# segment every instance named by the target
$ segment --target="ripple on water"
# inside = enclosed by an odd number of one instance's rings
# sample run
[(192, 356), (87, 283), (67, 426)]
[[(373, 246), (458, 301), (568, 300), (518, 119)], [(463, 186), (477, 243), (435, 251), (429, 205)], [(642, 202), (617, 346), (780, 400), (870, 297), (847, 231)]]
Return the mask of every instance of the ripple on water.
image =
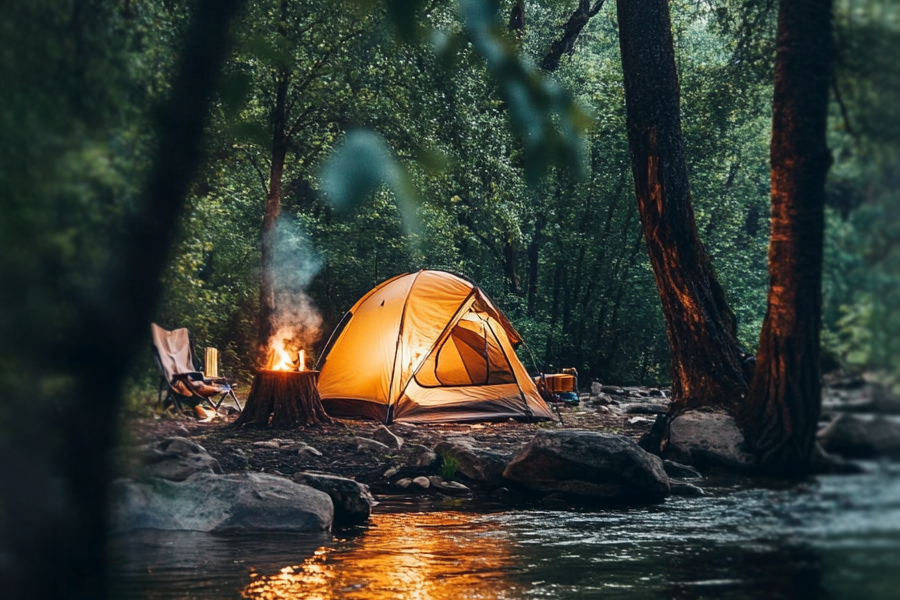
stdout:
[(120, 598), (201, 598), (418, 599), (422, 600), (568, 598), (897, 598), (900, 578), (900, 469), (883, 467), (871, 474), (847, 477), (823, 477), (792, 487), (718, 489), (715, 495), (697, 498), (673, 498), (659, 506), (588, 511), (524, 511), (460, 512), (455, 504), (384, 504), (368, 526), (330, 536), (267, 535), (261, 536), (214, 536), (198, 533), (143, 532), (114, 540), (114, 593)]

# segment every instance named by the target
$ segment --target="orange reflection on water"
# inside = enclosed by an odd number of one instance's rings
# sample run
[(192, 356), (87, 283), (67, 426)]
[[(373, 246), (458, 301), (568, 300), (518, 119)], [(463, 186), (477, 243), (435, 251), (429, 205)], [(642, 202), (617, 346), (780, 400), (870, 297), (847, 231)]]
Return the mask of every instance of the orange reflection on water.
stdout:
[(321, 548), (301, 564), (286, 566), (277, 573), (268, 575), (252, 574), (253, 580), (241, 591), (244, 598), (261, 600), (302, 598), (312, 600), (353, 599), (364, 600), (456, 600), (462, 598), (475, 598), (493, 600), (520, 596), (520, 589), (507, 578), (513, 566), (505, 533), (473, 522), (479, 515), (459, 513), (429, 513), (373, 514), (368, 530), (351, 542), (337, 548)]

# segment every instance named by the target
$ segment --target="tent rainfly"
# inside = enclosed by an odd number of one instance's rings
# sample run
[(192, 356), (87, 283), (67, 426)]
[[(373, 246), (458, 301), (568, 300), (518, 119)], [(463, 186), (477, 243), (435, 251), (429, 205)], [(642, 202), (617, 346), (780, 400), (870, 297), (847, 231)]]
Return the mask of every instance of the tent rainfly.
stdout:
[(350, 309), (336, 329), (320, 360), (319, 392), (327, 412), (336, 416), (362, 416), (376, 419), (388, 424), (396, 420), (415, 423), (515, 419), (555, 419), (554, 415), (541, 398), (534, 383), (513, 350), (523, 341), (509, 321), (474, 284), (445, 271), (424, 270), (398, 276), (382, 283), (366, 294)]

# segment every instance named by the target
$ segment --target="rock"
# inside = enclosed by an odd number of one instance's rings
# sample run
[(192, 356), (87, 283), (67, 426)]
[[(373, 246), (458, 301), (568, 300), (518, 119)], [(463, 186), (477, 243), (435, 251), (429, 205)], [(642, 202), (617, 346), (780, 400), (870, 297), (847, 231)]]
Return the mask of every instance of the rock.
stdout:
[(692, 484), (686, 482), (674, 480), (669, 480), (671, 495), (685, 496), (692, 497), (705, 496), (706, 494), (701, 488)]
[(275, 449), (279, 449), (280, 445), (278, 441), (272, 440), (267, 440), (265, 441), (253, 442), (253, 446)]
[(172, 437), (142, 448), (142, 475), (175, 481), (182, 481), (197, 473), (221, 473), (220, 464), (202, 446), (190, 440), (179, 437)]
[(594, 396), (599, 396), (602, 392), (602, 384), (598, 382), (592, 382), (591, 385), (591, 395)]
[(333, 518), (333, 502), (327, 494), (278, 476), (254, 473), (222, 475), (198, 473), (180, 483), (154, 478), (146, 482), (120, 479), (111, 484), (112, 529), (114, 534), (140, 529), (187, 530), (214, 532), (247, 532), (270, 531), (307, 532), (330, 530)]
[(434, 451), (441, 456), (451, 457), (457, 461), (459, 473), (472, 480), (487, 483), (496, 483), (502, 481), (503, 473), (508, 461), (508, 457), (496, 452), (476, 448), (473, 440), (466, 438), (443, 441), (436, 445)]
[(397, 480), (394, 484), (402, 488), (407, 488), (411, 485), (413, 480), (410, 478), (402, 478), (404, 479)]
[(816, 443), (813, 461), (813, 471), (817, 474), (864, 474), (869, 471), (862, 465), (851, 460), (847, 460), (836, 455), (826, 453), (819, 443)]
[(670, 460), (664, 460), (663, 465), (666, 472), (670, 478), (678, 478), (687, 479), (702, 478), (702, 474), (693, 467)]
[(302, 472), (294, 475), (293, 480), (297, 483), (308, 486), (328, 494), (334, 504), (334, 517), (335, 523), (342, 525), (363, 523), (368, 520), (373, 506), (377, 503), (366, 485), (357, 482), (351, 479), (332, 475)]
[(386, 427), (382, 425), (371, 435), (372, 439), (377, 441), (392, 449), (399, 450), (403, 444), (403, 439), (397, 436)]
[(550, 508), (563, 508), (567, 506), (566, 496), (562, 493), (553, 493), (546, 496), (541, 499), (541, 503), (546, 506)]
[(418, 467), (429, 468), (433, 466), (438, 459), (437, 454), (429, 448), (425, 446), (416, 444), (408, 444), (407, 448), (410, 452), (409, 456), (406, 461), (407, 467)]
[(590, 398), (590, 404), (595, 406), (606, 405), (610, 403), (611, 399), (608, 395), (601, 393), (596, 395), (592, 395)]
[(624, 390), (616, 386), (603, 385), (605, 386), (601, 386), (600, 391), (604, 393), (610, 394), (621, 395), (625, 394), (625, 390)]
[(668, 411), (668, 406), (660, 404), (650, 403), (644, 404), (628, 404), (622, 405), (621, 409), (627, 414), (653, 415), (662, 414), (666, 414)]
[(412, 479), (411, 483), (416, 485), (423, 489), (428, 489), (430, 486), (430, 480), (424, 476), (420, 476)]
[(669, 424), (669, 439), (664, 452), (679, 461), (694, 464), (711, 464), (741, 468), (753, 468), (756, 464), (756, 457), (746, 450), (744, 438), (733, 417), (723, 413), (688, 411), (677, 417)]
[(305, 456), (322, 457), (323, 453), (311, 446), (307, 445), (301, 445), (297, 451), (297, 455), (301, 456)]
[(503, 476), (538, 491), (567, 493), (603, 501), (661, 501), (669, 494), (669, 483), (660, 458), (643, 450), (632, 440), (618, 435), (578, 430), (539, 430), (534, 437), (507, 466)]
[(444, 481), (441, 477), (435, 476), (429, 476), (428, 479), (429, 480), (431, 489), (435, 489), (440, 492), (450, 495), (459, 496), (472, 494), (471, 489), (464, 485), (453, 481)]
[(900, 421), (882, 416), (866, 416), (854, 414), (845, 414), (840, 416), (818, 433), (818, 441), (826, 452), (836, 454), (843, 457), (860, 459), (882, 457), (900, 459)]
[(400, 471), (399, 467), (393, 466), (386, 470), (382, 476), (385, 478), (389, 478), (396, 474)]
[(649, 396), (654, 397), (663, 397), (664, 395), (659, 389), (653, 388), (648, 391)]
[(361, 437), (352, 436), (345, 438), (345, 441), (352, 446), (355, 446), (357, 452), (368, 452), (388, 454), (391, 450), (387, 445), (375, 440)]

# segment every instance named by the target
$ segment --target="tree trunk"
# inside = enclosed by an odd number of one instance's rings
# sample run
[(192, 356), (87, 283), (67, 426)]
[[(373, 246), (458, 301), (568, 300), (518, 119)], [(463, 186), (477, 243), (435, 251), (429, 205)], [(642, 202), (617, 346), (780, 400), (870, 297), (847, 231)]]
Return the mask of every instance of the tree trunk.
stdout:
[(697, 232), (689, 188), (680, 120), (679, 89), (667, 0), (618, 0), (617, 8), (626, 102), (626, 120), (632, 169), (644, 236), (665, 316), (670, 344), (673, 398), (672, 414), (695, 406), (738, 403), (747, 389), (740, 364), (740, 351), (734, 334), (735, 322)]
[(268, 426), (271, 415), (271, 426), (276, 429), (293, 429), (298, 427), (331, 422), (331, 418), (324, 411), (317, 388), (318, 371), (282, 371), (260, 370), (255, 376), (243, 411), (234, 424), (235, 428), (248, 425)]
[(770, 281), (767, 310), (762, 329), (756, 370), (751, 383), (744, 423), (765, 469), (796, 473), (808, 470), (812, 457), (821, 401), (819, 356), (820, 342), (825, 180), (831, 161), (826, 142), (827, 103), (832, 49), (830, 0), (782, 0), (779, 7), (771, 149), (771, 228), (768, 265)]
[(543, 230), (546, 225), (546, 217), (542, 214), (538, 214), (535, 220), (534, 233), (527, 249), (528, 263), (527, 316), (534, 317), (536, 309), (536, 300), (538, 284), (539, 268), (539, 261), (540, 249), (544, 241), (544, 235)]
[(563, 27), (563, 35), (552, 43), (550, 48), (540, 63), (541, 68), (549, 72), (553, 72), (558, 68), (561, 57), (564, 53), (571, 55), (574, 50), (574, 45), (583, 28), (587, 25), (591, 17), (595, 16), (603, 6), (605, 0), (597, 0), (594, 6), (590, 6), (590, 0), (579, 0), (578, 5)]
[(518, 275), (518, 254), (516, 245), (509, 237), (505, 242), (503, 248), (503, 268), (507, 286), (507, 291), (516, 295), (520, 295), (520, 287)]
[(287, 118), (286, 109), (289, 78), (287, 68), (281, 68), (278, 74), (276, 88), (276, 102), (273, 112), (273, 131), (272, 154), (268, 192), (260, 238), (261, 242), (259, 336), (258, 340), (260, 362), (267, 356), (269, 342), (276, 330), (275, 280), (274, 265), (277, 240), (277, 222), (281, 207), (283, 173), (287, 149), (286, 122)]

